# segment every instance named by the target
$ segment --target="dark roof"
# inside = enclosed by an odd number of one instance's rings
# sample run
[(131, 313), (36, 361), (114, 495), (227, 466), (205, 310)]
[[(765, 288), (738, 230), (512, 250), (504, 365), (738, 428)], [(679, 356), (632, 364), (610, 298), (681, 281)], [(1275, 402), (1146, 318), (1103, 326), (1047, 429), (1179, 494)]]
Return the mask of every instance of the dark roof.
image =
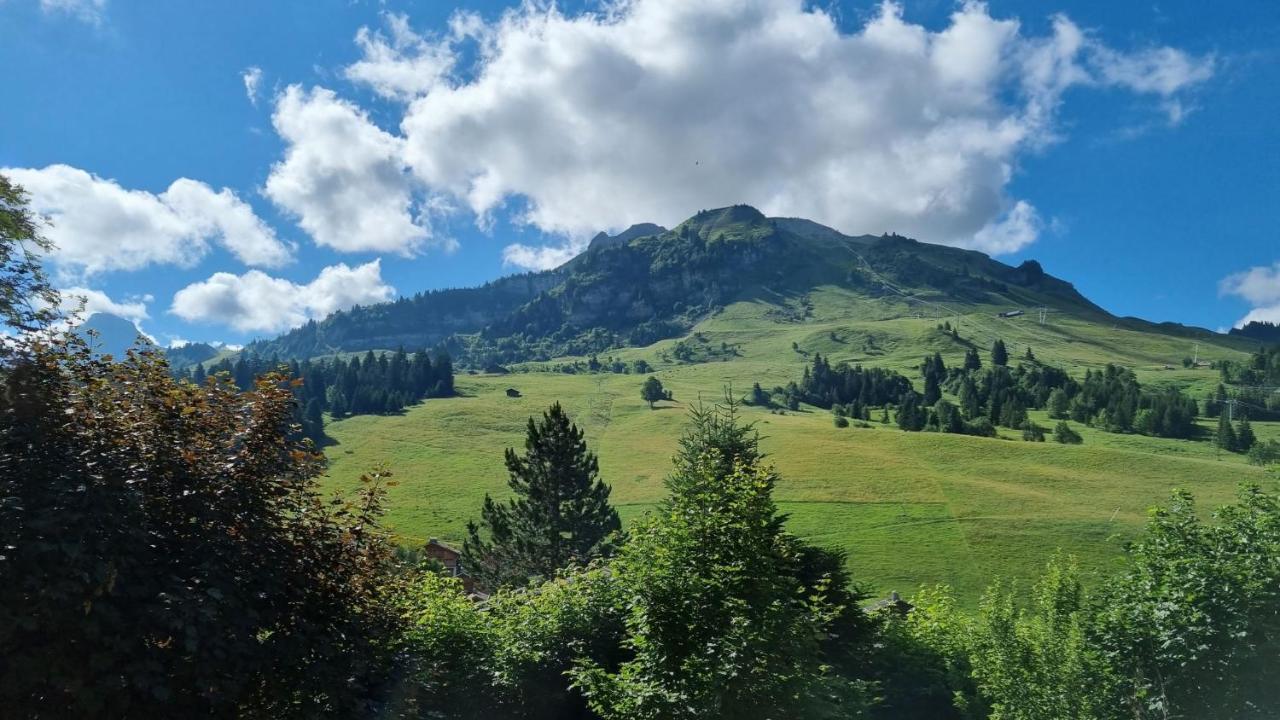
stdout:
[(430, 538), (427, 544), (428, 547), (434, 546), (442, 549), (446, 551), (457, 555), (461, 555), (461, 551), (451, 546), (439, 541), (437, 538)]

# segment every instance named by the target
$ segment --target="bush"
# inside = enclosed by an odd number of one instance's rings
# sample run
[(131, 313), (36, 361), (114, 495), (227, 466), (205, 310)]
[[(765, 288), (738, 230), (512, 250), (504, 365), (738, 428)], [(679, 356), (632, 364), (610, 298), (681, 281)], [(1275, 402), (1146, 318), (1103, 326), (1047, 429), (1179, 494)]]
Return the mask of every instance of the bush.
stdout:
[(845, 428), (849, 427), (849, 422), (848, 418), (843, 415), (835, 415), (833, 419), (834, 425), (837, 428)]
[(1055, 427), (1053, 434), (1054, 440), (1061, 444), (1081, 444), (1083, 440), (1082, 436), (1071, 428), (1069, 424), (1064, 421), (1060, 421)]
[(1269, 441), (1256, 443), (1248, 452), (1248, 462), (1254, 465), (1263, 466), (1280, 463), (1280, 441), (1270, 440)]
[(1032, 421), (1028, 420), (1022, 425), (1022, 438), (1025, 441), (1040, 442), (1045, 442), (1045, 429)]

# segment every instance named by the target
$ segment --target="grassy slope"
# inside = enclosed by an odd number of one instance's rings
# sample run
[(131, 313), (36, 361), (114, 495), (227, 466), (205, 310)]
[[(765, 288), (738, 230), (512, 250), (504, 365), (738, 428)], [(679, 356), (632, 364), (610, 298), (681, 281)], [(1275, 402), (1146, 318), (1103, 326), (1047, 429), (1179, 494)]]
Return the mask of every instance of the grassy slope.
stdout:
[[(782, 477), (776, 495), (796, 533), (848, 551), (855, 575), (876, 591), (908, 590), (922, 583), (949, 582), (970, 602), (994, 574), (1029, 578), (1056, 547), (1072, 551), (1089, 570), (1104, 570), (1145, 519), (1145, 511), (1176, 486), (1192, 489), (1206, 506), (1228, 501), (1238, 481), (1264, 477), (1237, 456), (1218, 455), (1207, 443), (1112, 435), (1080, 427), (1086, 444), (1075, 447), (899, 431), (889, 427), (835, 429), (825, 410), (777, 415), (747, 407), (747, 419), (758, 421), (765, 446)], [(959, 362), (965, 347), (935, 330), (937, 308), (891, 297), (871, 301), (834, 288), (800, 298), (738, 303), (696, 328), (710, 346), (739, 345), (739, 355), (731, 360), (689, 365), (663, 363), (660, 356), (674, 341), (616, 353), (622, 359), (646, 358), (680, 403), (651, 412), (639, 398), (640, 377), (629, 375), (560, 375), (532, 366), (510, 376), (459, 376), (460, 397), (429, 401), (397, 417), (358, 417), (330, 424), (330, 487), (350, 489), (361, 472), (386, 463), (402, 483), (392, 490), (390, 524), (408, 541), (421, 542), (431, 535), (457, 541), (486, 493), (505, 493), (502, 448), (521, 444), (525, 420), (559, 399), (585, 429), (625, 517), (635, 517), (663, 496), (662, 481), (691, 400), (717, 398), (728, 384), (740, 395), (756, 380), (767, 388), (797, 378), (813, 353), (899, 369), (914, 378), (923, 352), (940, 350), (949, 364)], [(998, 333), (1019, 357), (1029, 343), (1041, 360), (1066, 366), (1076, 373), (1114, 361), (1133, 366), (1144, 383), (1175, 383), (1201, 394), (1217, 383), (1216, 371), (1182, 369), (1178, 361), (1191, 350), (1189, 340), (1133, 331), (1061, 315), (1043, 327), (1030, 317), (998, 322), (992, 308), (975, 308), (961, 323), (963, 338), (985, 348)], [(1238, 347), (1200, 345), (1201, 358), (1240, 357)], [(1280, 427), (1256, 423), (1261, 437), (1280, 437)], [(519, 388), (524, 397), (506, 398), (507, 387)]]

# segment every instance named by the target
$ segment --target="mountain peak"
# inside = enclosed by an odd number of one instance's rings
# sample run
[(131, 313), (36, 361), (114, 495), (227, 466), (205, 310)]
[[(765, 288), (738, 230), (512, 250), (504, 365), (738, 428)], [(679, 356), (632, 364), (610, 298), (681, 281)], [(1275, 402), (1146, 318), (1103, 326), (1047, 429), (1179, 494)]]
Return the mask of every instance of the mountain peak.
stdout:
[[(122, 358), (141, 339), (144, 344), (150, 344), (149, 340), (141, 334), (134, 323), (117, 315), (99, 312), (91, 315), (82, 323), (75, 328), (75, 332), (84, 338), (94, 352), (105, 355), (110, 355), (117, 360)], [(88, 334), (92, 331), (93, 335)]]
[(727, 225), (764, 223), (768, 221), (765, 215), (751, 205), (739, 204), (725, 207), (701, 211), (684, 223), (709, 227), (722, 227)]
[(597, 249), (601, 247), (606, 247), (626, 244), (635, 238), (660, 234), (668, 231), (665, 227), (652, 223), (639, 223), (632, 225), (625, 230), (615, 235), (610, 235), (603, 231), (597, 234), (590, 242), (588, 249)]

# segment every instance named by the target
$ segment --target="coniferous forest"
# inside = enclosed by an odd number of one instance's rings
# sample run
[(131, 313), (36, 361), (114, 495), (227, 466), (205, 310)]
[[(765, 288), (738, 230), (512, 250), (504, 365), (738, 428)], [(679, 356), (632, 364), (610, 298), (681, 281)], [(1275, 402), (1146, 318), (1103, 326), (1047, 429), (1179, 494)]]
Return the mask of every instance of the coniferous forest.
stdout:
[(291, 386), (296, 402), (294, 416), (302, 435), (322, 444), (325, 438), (323, 426), (325, 412), (337, 419), (354, 415), (398, 413), (408, 406), (427, 398), (449, 397), (454, 393), (454, 374), (452, 360), (443, 352), (433, 357), (425, 350), (409, 354), (402, 349), (393, 353), (366, 352), (363, 356), (353, 355), (348, 359), (310, 360), (281, 362), (275, 357), (265, 358), (250, 354), (241, 354), (234, 362), (226, 358), (206, 368), (201, 364), (174, 373), (179, 378), (201, 386), (212, 376), (224, 376), (242, 391), (253, 387), (258, 377), (271, 372), (281, 372), (299, 381)]

